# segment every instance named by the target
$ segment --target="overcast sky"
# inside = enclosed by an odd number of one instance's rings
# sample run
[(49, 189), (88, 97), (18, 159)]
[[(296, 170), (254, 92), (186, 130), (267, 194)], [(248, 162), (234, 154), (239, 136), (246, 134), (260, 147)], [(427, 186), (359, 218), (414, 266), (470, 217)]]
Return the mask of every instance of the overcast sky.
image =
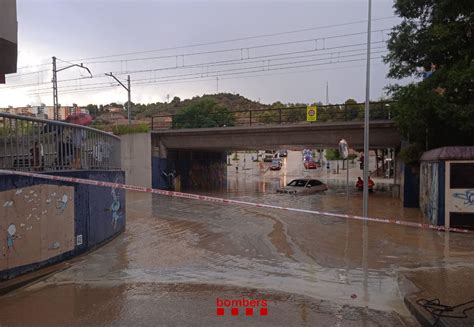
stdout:
[[(132, 86), (132, 101), (144, 103), (161, 101), (177, 96), (183, 99), (199, 95), (220, 92), (238, 93), (248, 98), (266, 103), (281, 101), (285, 103), (326, 101), (326, 82), (329, 86), (329, 99), (331, 103), (340, 103), (351, 97), (363, 102), (365, 94), (365, 61), (366, 23), (346, 24), (367, 20), (367, 1), (350, 0), (302, 1), (192, 1), (178, 0), (170, 1), (17, 0), (18, 26), (19, 71), (17, 75), (7, 75), (7, 86), (0, 86), (0, 107), (43, 104), (52, 105), (51, 76), (51, 56), (58, 57), (58, 69), (80, 61), (92, 71), (93, 79), (85, 70), (73, 68), (58, 73), (59, 87), (59, 102), (63, 105), (96, 103), (125, 102), (128, 98), (125, 90), (103, 74), (111, 71), (124, 80), (130, 73)], [(371, 99), (380, 99), (385, 85), (396, 82), (386, 79), (387, 67), (381, 61), (388, 32), (400, 20), (394, 16), (392, 0), (373, 0), (373, 19), (373, 46), (371, 84)], [(217, 41), (230, 41), (192, 47), (183, 47)], [(303, 29), (307, 31), (283, 33)], [(282, 33), (271, 36), (263, 35)]]

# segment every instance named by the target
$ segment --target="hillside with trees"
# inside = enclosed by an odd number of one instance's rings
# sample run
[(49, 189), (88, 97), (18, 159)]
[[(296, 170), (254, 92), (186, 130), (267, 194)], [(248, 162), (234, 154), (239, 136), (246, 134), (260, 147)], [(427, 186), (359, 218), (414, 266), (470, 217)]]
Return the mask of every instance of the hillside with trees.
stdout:
[(196, 96), (191, 99), (182, 100), (178, 97), (174, 97), (170, 103), (160, 103), (142, 104), (138, 103), (131, 106), (134, 108), (133, 113), (137, 119), (141, 119), (155, 115), (176, 114), (182, 109), (204, 101), (211, 100), (218, 106), (226, 108), (230, 111), (241, 111), (261, 109), (268, 107), (268, 106), (255, 101), (250, 100), (238, 94), (224, 93), (219, 93), (219, 94)]
[[(173, 122), (173, 128), (187, 128), (244, 125), (252, 121), (252, 124), (293, 123), (306, 122), (306, 103), (289, 103), (285, 104), (279, 101), (269, 104), (264, 104), (246, 98), (238, 94), (221, 93), (209, 95), (197, 96), (190, 99), (182, 100), (178, 97), (174, 97), (169, 103), (158, 102), (145, 104), (131, 102), (132, 116), (132, 123), (143, 124), (150, 122), (152, 116), (165, 116), (154, 120), (158, 125), (163, 124), (162, 128), (169, 128), (166, 116), (175, 115)], [(362, 120), (364, 107), (352, 99), (348, 99), (344, 104), (332, 104), (325, 106), (320, 102), (310, 104), (318, 106), (318, 121), (353, 120)], [(104, 128), (108, 125), (118, 125), (127, 123), (126, 111), (128, 103), (121, 104), (111, 103), (106, 105), (96, 105), (90, 104), (86, 107), (94, 118), (97, 127)], [(376, 119), (381, 110), (375, 107), (371, 114), (371, 118)]]

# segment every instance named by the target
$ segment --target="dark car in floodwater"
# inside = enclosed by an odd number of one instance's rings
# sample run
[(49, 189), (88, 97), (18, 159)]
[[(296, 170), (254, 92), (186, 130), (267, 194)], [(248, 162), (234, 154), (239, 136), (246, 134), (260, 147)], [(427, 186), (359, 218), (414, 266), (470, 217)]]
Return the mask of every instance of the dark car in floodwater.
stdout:
[(320, 181), (315, 179), (310, 179), (302, 178), (293, 180), (284, 187), (277, 190), (277, 193), (282, 193), (300, 195), (306, 195), (313, 194), (319, 192), (328, 190), (328, 186), (324, 183)]

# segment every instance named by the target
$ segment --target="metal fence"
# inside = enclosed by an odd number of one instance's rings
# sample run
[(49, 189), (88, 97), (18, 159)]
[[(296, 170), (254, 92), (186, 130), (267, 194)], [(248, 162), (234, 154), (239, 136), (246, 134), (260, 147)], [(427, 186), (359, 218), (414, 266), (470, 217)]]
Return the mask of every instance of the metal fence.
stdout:
[[(216, 113), (214, 118), (211, 113), (207, 118), (211, 118), (212, 121), (206, 120), (202, 125), (193, 115), (187, 116), (178, 114), (157, 115), (151, 117), (151, 130), (161, 129), (180, 128), (217, 127), (240, 126), (249, 126), (279, 124), (307, 124), (307, 106), (295, 106), (293, 107), (287, 107), (256, 109), (252, 110), (240, 110), (230, 111), (226, 114)], [(318, 106), (317, 113), (317, 122), (364, 121), (364, 103), (355, 103), (353, 104), (344, 104), (324, 105)], [(392, 119), (394, 102), (383, 101), (370, 103), (370, 120), (388, 120)]]
[(4, 169), (30, 171), (82, 170), (107, 170), (120, 169), (120, 138), (105, 132), (91, 128), (67, 123), (40, 119), (3, 113), (0, 113), (0, 167)]

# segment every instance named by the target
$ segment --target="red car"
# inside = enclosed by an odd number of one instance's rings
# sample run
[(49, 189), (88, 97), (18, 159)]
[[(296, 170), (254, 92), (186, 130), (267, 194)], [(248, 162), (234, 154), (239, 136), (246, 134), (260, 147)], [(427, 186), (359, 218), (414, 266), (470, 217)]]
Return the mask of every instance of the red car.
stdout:
[(304, 164), (305, 169), (317, 169), (319, 167), (318, 163), (312, 160), (308, 160), (310, 161), (305, 161)]

